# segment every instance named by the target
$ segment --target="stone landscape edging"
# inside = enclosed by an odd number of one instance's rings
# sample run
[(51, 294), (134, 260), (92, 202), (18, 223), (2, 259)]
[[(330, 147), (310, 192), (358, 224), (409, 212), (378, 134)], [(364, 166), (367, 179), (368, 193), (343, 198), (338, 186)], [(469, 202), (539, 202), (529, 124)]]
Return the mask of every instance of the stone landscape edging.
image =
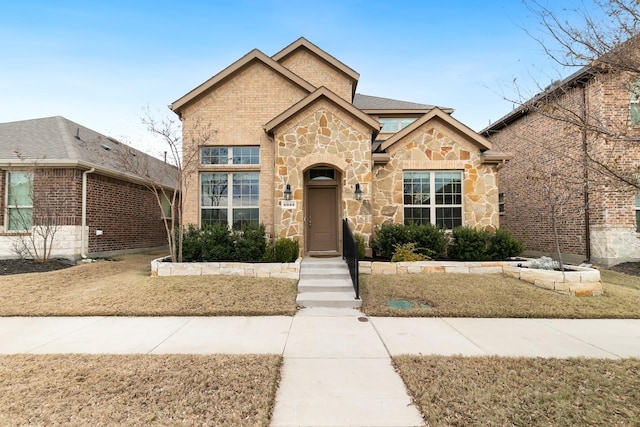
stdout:
[(181, 263), (167, 262), (165, 257), (151, 260), (151, 276), (191, 276), (195, 275), (210, 276), (224, 275), (233, 276), (241, 276), (261, 278), (274, 278), (293, 279), (298, 280), (300, 268), (301, 258), (291, 263), (255, 263), (233, 262), (193, 262)]
[(599, 270), (593, 268), (576, 266), (566, 266), (568, 271), (558, 271), (529, 268), (529, 261), (491, 261), (481, 262), (431, 261), (397, 262), (359, 261), (359, 272), (363, 274), (378, 275), (402, 274), (441, 273), (477, 274), (505, 274), (538, 287), (554, 291), (559, 293), (580, 296), (601, 296), (603, 289)]
[[(528, 261), (495, 261), (475, 262), (441, 261), (390, 262), (372, 261), (359, 261), (359, 270), (360, 274), (379, 275), (436, 273), (483, 274), (505, 274), (535, 286), (560, 293), (581, 296), (601, 296), (603, 289), (599, 270), (588, 267), (568, 266), (571, 270), (566, 272), (528, 268)], [(292, 263), (258, 263), (224, 262), (179, 263), (167, 262), (167, 257), (155, 259), (151, 262), (151, 276), (227, 275), (254, 277), (294, 279), (299, 280), (301, 257)]]

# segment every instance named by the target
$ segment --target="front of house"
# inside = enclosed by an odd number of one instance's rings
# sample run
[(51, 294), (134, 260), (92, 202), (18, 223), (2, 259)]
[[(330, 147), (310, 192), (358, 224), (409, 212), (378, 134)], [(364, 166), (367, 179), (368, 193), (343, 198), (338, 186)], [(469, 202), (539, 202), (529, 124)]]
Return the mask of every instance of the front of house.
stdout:
[(499, 226), (497, 170), (511, 155), (493, 151), (489, 141), (452, 117), (452, 109), (357, 94), (358, 73), (302, 37), (271, 57), (253, 50), (173, 103), (170, 108), (183, 120), (183, 158), (193, 160), (193, 167), (185, 180), (182, 194), (185, 202), (184, 224), (223, 223), (237, 228), (246, 223), (263, 223), (272, 238), (284, 237), (299, 240), (302, 254), (332, 255), (341, 253), (341, 221), (347, 219), (351, 229), (363, 237), (368, 247), (377, 225), (397, 223), (433, 223), (447, 230), (460, 225), (493, 229)]

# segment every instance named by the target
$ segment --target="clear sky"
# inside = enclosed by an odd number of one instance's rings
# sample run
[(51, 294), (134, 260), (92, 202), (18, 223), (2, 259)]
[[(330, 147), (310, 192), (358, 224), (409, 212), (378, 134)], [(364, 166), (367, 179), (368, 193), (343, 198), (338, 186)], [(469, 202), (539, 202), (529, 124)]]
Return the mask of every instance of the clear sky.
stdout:
[[(545, 84), (571, 73), (555, 70), (540, 47), (524, 30), (537, 31), (538, 24), (520, 0), (395, 1), (355, 0), (210, 0), (206, 1), (124, 0), (0, 0), (0, 122), (4, 122), (60, 115), (106, 135), (120, 138), (156, 156), (164, 147), (153, 146), (140, 120), (147, 105), (156, 117), (174, 116), (166, 106), (255, 48), (270, 56), (302, 36), (361, 74), (358, 93), (455, 108), (453, 116), (477, 132), (509, 112), (514, 104), (503, 99), (503, 94), (512, 97), (514, 77), (521, 88), (533, 94), (537, 83)], [(554, 0), (548, 4), (554, 10), (581, 3), (577, 0)]]

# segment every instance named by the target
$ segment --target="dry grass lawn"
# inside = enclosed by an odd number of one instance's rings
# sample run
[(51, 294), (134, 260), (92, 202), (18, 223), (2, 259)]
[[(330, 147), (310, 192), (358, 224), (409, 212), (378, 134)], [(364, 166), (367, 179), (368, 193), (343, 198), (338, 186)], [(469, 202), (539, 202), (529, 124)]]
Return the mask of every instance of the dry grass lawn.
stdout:
[(158, 255), (125, 255), (112, 261), (100, 261), (51, 272), (2, 276), (0, 290), (0, 316), (77, 316), (100, 315), (135, 316), (172, 316), (193, 315), (197, 316), (246, 315), (293, 315), (296, 311), (296, 281), (280, 279), (210, 276), (170, 277), (150, 277), (150, 261)]
[[(362, 275), (361, 290), (364, 312), (370, 316), (444, 317), (563, 318), (640, 318), (640, 289), (611, 283), (604, 283), (604, 295), (597, 297), (577, 297), (560, 294), (532, 286), (513, 278), (496, 275), (440, 274), (435, 273), (419, 275)], [(412, 308), (406, 309), (391, 308), (386, 304), (391, 300), (405, 300), (412, 303)], [(421, 308), (421, 304), (428, 304), (432, 309)]]
[(207, 356), (185, 355), (158, 356), (152, 355), (17, 355), (0, 357), (0, 426), (16, 425), (114, 426), (119, 425), (135, 426), (200, 425), (233, 426), (265, 426), (269, 424), (282, 358), (276, 355), (221, 355)]
[(400, 356), (392, 359), (420, 410), (431, 426), (616, 426), (640, 426), (640, 359), (629, 359), (605, 362), (593, 359), (537, 359), (482, 357), (469, 358), (455, 357)]

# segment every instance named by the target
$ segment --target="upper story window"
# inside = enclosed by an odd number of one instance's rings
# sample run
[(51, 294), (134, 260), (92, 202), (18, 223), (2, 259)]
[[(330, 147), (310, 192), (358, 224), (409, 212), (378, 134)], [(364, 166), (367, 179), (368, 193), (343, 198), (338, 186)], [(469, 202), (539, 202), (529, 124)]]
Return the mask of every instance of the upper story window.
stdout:
[(235, 147), (201, 147), (201, 165), (259, 165), (259, 147), (233, 146)]
[(7, 197), (6, 201), (7, 211), (7, 230), (12, 231), (21, 231), (30, 230), (32, 226), (33, 200), (33, 190), (34, 192), (33, 181), (34, 177), (32, 172), (7, 172)]
[(394, 118), (379, 118), (379, 122), (383, 125), (381, 131), (382, 132), (398, 132), (412, 123), (417, 119), (415, 118), (402, 118), (396, 117)]
[(462, 184), (462, 171), (404, 171), (403, 176), (404, 218), (405, 224), (418, 224), (431, 223), (441, 228), (450, 230), (462, 225), (462, 201), (463, 197)]
[(630, 110), (630, 125), (636, 127), (640, 127), (640, 81), (630, 83), (630, 102), (629, 106)]

